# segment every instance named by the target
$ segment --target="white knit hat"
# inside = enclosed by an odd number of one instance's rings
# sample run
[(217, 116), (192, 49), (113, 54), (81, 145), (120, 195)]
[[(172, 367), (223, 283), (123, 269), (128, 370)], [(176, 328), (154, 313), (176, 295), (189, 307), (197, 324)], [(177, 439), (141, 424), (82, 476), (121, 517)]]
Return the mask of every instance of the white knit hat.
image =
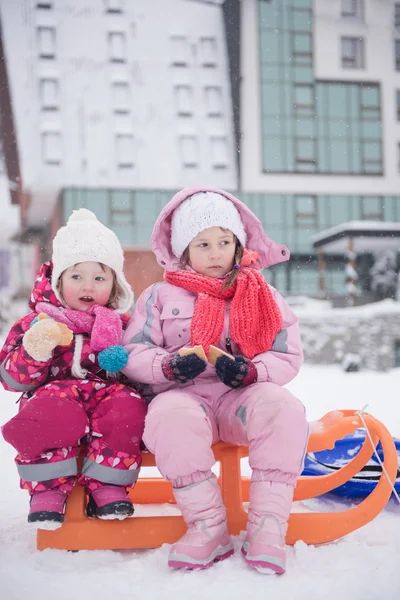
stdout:
[(218, 193), (206, 191), (208, 192), (198, 192), (189, 197), (180, 204), (173, 213), (171, 225), (171, 245), (174, 255), (179, 259), (191, 241), (201, 232), (211, 227), (215, 226), (228, 229), (237, 237), (244, 248), (246, 240), (245, 230), (238, 210), (232, 202)]
[(124, 313), (129, 310), (133, 302), (133, 293), (130, 285), (126, 280), (123, 270), (124, 256), (120, 242), (114, 232), (98, 221), (94, 213), (83, 208), (73, 212), (65, 226), (59, 229), (53, 241), (53, 257), (52, 288), (58, 299), (62, 301), (57, 284), (60, 277), (66, 269), (76, 264), (88, 261), (101, 263), (109, 267), (115, 272), (118, 286), (118, 293), (116, 301), (117, 312)]

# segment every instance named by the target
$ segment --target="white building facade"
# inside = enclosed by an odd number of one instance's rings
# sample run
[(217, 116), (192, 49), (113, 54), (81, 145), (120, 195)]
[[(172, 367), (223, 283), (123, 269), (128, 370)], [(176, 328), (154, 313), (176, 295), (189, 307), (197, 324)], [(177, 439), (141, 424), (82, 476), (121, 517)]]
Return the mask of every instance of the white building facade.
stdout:
[[(163, 206), (177, 189), (192, 184), (214, 185), (235, 192), (255, 212), (272, 238), (290, 247), (292, 260), (268, 271), (267, 278), (285, 294), (345, 294), (344, 254), (325, 257), (324, 291), (316, 265), (315, 234), (348, 221), (400, 221), (400, 1), (379, 0), (4, 0), (0, 2), (1, 37), (5, 59), (0, 61), (0, 78), (7, 77), (13, 125), (2, 122), (2, 133), (11, 191), (25, 204), (25, 222), (35, 233), (48, 225), (48, 215), (53, 215), (52, 228), (56, 229), (76, 207), (87, 206), (117, 233), (123, 243), (148, 246), (152, 226)], [(364, 255), (358, 261), (360, 291), (369, 292), (369, 270), (375, 257)], [(8, 101), (0, 85), (0, 109)], [(48, 226), (43, 247), (48, 245), (53, 232)]]
[(228, 62), (221, 2), (199, 2), (188, 0), (51, 0), (2, 0), (0, 10), (3, 43), (16, 137), (20, 175), (24, 192), (31, 196), (27, 221), (33, 226), (42, 224), (62, 188), (175, 189), (198, 181), (232, 189), (237, 188), (237, 172)]
[[(273, 278), (278, 287), (290, 293), (318, 293), (322, 279), (318, 282), (312, 238), (320, 231), (352, 220), (400, 221), (400, 3), (393, 0), (241, 0), (241, 138), (240, 171), (241, 187), (251, 197), (258, 198), (259, 214), (271, 236), (288, 245), (292, 251), (292, 262), (278, 269)], [(326, 292), (342, 294), (344, 283), (343, 256), (329, 256), (325, 266)], [(368, 271), (375, 258), (365, 255), (360, 260), (360, 290), (368, 291)]]
[(400, 180), (400, 3), (392, 0), (249, 0), (243, 0), (241, 58), (242, 77), (241, 116), (242, 145), (241, 158), (241, 184), (246, 191), (323, 194), (398, 195)]

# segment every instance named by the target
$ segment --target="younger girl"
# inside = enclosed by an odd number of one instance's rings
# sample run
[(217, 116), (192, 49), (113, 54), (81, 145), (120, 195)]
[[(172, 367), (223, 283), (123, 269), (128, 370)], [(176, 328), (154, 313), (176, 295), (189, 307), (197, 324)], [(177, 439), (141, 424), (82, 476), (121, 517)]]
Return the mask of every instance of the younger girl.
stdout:
[(123, 274), (123, 251), (115, 234), (99, 222), (93, 213), (83, 208), (72, 214), (66, 226), (59, 230), (53, 242), (53, 259), (41, 267), (32, 291), (29, 305), (32, 312), (18, 320), (12, 328), (0, 353), (0, 378), (4, 389), (22, 392), (18, 414), (2, 427), (3, 436), (17, 451), (16, 463), (21, 479), (21, 487), (27, 489), (31, 495), (28, 521), (46, 528), (55, 528), (63, 522), (65, 501), (77, 479), (77, 459), (80, 438), (88, 437), (87, 450), (79, 480), (86, 488), (89, 497), (88, 516), (106, 519), (123, 519), (133, 514), (133, 506), (125, 490), (136, 482), (141, 461), (140, 446), (146, 409), (145, 402), (132, 386), (123, 382), (116, 372), (126, 363), (127, 353), (119, 344), (123, 329), (129, 318), (123, 315), (134, 301), (132, 291)]
[[(282, 297), (266, 282), (258, 270), (289, 259), (288, 249), (269, 240), (256, 216), (235, 197), (223, 191), (210, 188), (187, 188), (176, 194), (159, 216), (153, 231), (152, 246), (160, 265), (165, 268), (165, 282), (156, 284), (145, 291), (139, 299), (122, 341), (131, 355), (123, 372), (132, 379), (142, 383), (146, 394), (155, 396), (148, 408), (143, 441), (155, 455), (158, 468), (165, 478), (172, 481), (176, 500), (188, 528), (184, 536), (170, 548), (169, 565), (178, 568), (204, 568), (231, 555), (233, 550), (226, 524), (226, 513), (216, 479), (211, 470), (215, 460), (210, 446), (219, 440), (249, 447), (249, 460), (252, 471), (247, 533), (242, 552), (248, 565), (266, 573), (285, 573), (285, 536), (297, 477), (301, 473), (308, 436), (308, 429), (303, 406), (284, 386), (297, 374), (303, 359), (297, 319)], [(234, 356), (219, 356), (214, 366), (194, 354), (179, 356), (181, 347), (202, 345), (207, 356), (211, 344)]]

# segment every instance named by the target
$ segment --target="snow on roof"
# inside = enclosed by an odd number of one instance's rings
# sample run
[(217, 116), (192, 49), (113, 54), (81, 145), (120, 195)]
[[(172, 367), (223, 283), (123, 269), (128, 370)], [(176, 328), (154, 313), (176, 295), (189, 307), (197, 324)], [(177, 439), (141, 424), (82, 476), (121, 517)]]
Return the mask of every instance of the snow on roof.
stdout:
[(400, 222), (378, 221), (350, 221), (331, 227), (311, 237), (314, 248), (319, 247), (329, 251), (335, 251), (346, 252), (348, 248), (348, 240), (352, 239), (354, 243), (354, 252), (371, 252), (390, 248), (395, 249), (400, 249)]

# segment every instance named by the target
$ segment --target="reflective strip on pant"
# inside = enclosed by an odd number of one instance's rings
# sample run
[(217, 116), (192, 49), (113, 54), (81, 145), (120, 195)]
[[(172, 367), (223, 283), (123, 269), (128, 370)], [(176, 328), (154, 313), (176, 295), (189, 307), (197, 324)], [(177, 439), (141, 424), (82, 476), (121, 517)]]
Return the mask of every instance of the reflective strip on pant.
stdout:
[(86, 476), (101, 482), (116, 485), (131, 485), (136, 482), (139, 474), (140, 468), (129, 470), (122, 470), (98, 464), (90, 459), (85, 458), (82, 468), (82, 474)]
[(53, 479), (70, 476), (77, 475), (78, 470), (77, 467), (77, 459), (74, 457), (66, 460), (55, 462), (50, 462), (39, 464), (17, 464), (17, 469), (22, 480), (32, 482), (47, 481)]

